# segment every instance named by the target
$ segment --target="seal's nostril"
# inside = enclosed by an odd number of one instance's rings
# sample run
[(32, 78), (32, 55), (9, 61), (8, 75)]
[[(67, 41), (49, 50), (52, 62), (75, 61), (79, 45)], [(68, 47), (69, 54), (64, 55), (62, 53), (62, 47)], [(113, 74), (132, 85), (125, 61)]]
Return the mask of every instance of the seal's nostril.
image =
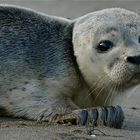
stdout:
[(128, 56), (127, 58), (127, 62), (129, 62), (133, 64), (139, 65), (140, 63), (140, 56)]
[(129, 56), (128, 58), (127, 56), (127, 61), (131, 63), (135, 63), (135, 61), (133, 57)]

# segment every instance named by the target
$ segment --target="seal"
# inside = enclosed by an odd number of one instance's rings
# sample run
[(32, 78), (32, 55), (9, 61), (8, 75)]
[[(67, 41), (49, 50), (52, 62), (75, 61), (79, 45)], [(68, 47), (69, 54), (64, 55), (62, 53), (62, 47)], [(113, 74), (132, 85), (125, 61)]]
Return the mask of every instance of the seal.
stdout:
[(140, 17), (136, 13), (123, 9), (118, 8), (106, 9), (88, 14), (73, 20), (52, 16), (50, 16), (37, 12), (33, 10), (20, 7), (5, 5), (1, 5), (0, 8), (0, 105), (1, 109), (5, 110), (7, 115), (34, 120), (46, 121), (66, 123), (67, 122), (77, 122), (84, 125), (91, 121), (96, 125), (100, 124), (112, 127), (121, 128), (124, 118), (124, 114), (122, 108), (119, 106), (113, 106), (113, 100), (120, 96), (124, 95), (124, 91), (129, 90), (140, 83)]

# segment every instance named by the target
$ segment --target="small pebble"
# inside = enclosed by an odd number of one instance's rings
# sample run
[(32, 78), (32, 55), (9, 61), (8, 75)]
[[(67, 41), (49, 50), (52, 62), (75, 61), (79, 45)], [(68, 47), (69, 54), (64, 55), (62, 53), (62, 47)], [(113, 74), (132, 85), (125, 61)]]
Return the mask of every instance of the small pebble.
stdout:
[(91, 135), (92, 138), (95, 138), (97, 136), (95, 135)]

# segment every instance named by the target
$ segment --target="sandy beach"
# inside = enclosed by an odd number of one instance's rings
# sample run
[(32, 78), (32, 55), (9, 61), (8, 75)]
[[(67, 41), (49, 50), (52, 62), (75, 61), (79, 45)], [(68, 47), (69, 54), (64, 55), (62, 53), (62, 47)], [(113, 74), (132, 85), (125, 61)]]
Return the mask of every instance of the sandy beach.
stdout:
[[(87, 127), (59, 125), (50, 125), (45, 122), (39, 123), (33, 121), (29, 121), (20, 119), (6, 118), (0, 117), (0, 140), (95, 140), (139, 140), (140, 138), (140, 88), (138, 85), (134, 90), (130, 92), (128, 97), (123, 101), (119, 104), (123, 107), (125, 114), (125, 121), (122, 129), (115, 129), (104, 127), (97, 127), (95, 131), (96, 138), (94, 138), (87, 134)], [(28, 7), (50, 15), (60, 16), (73, 19), (77, 17), (81, 16), (87, 13), (106, 8), (115, 7), (119, 7), (128, 9), (136, 12), (140, 15), (140, 0), (72, 0), (17, 0), (0, 0), (0, 3), (19, 5), (19, 6)]]

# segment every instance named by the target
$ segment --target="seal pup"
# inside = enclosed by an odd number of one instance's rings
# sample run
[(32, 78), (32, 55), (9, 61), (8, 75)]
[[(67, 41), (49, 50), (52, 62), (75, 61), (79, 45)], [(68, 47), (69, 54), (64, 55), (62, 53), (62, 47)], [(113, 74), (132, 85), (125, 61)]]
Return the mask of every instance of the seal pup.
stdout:
[(34, 120), (59, 122), (63, 123), (68, 121), (72, 122), (77, 120), (80, 124), (84, 125), (90, 121), (94, 123), (94, 125), (102, 124), (110, 127), (121, 128), (124, 120), (124, 115), (120, 106), (106, 106), (108, 105), (112, 105), (113, 99), (117, 97), (119, 93), (121, 94), (125, 91), (139, 84), (140, 62), (140, 17), (136, 13), (123, 9), (117, 8), (107, 9), (91, 13), (76, 19), (72, 20), (46, 15), (29, 9), (14, 6), (2, 5), (0, 7), (0, 89), (0, 105), (1, 109), (5, 110), (7, 114), (16, 117), (21, 117)]

